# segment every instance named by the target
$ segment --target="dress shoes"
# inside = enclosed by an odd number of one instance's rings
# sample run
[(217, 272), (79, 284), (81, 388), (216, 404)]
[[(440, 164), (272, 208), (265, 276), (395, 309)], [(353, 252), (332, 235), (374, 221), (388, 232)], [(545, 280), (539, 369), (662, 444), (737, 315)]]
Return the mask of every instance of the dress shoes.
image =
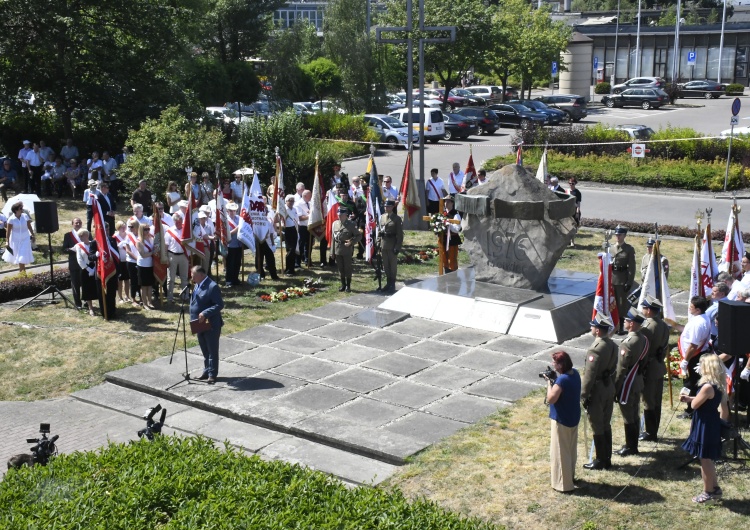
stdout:
[(582, 468), (589, 470), (603, 470), (611, 468), (611, 464), (607, 465), (602, 461), (595, 458), (592, 462), (584, 464)]
[(657, 441), (657, 437), (646, 432), (644, 432), (639, 435), (639, 441), (655, 442)]
[(216, 378), (212, 376), (209, 376), (206, 381), (208, 385), (215, 384), (216, 380)]
[(614, 452), (618, 455), (624, 457), (638, 455), (639, 453), (637, 449), (631, 449), (631, 448), (627, 446), (623, 446), (620, 450)]
[(195, 379), (197, 380), (206, 380), (210, 377), (205, 373), (202, 374)]

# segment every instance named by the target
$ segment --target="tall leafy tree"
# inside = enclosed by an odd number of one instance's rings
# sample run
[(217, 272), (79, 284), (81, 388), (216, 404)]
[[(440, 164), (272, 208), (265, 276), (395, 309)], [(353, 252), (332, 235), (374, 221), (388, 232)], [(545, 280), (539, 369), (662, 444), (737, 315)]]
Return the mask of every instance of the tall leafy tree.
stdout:
[(248, 59), (257, 55), (264, 45), (268, 37), (271, 26), (271, 16), (273, 12), (284, 4), (286, 0), (207, 0), (209, 4), (209, 12), (207, 17), (206, 38), (204, 45), (207, 50), (214, 50), (219, 59), (224, 63)]
[(289, 28), (276, 30), (267, 44), (262, 54), (263, 58), (268, 61), (268, 72), (272, 81), (274, 97), (290, 99), (294, 101), (307, 100), (314, 91), (311, 79), (300, 66), (318, 58), (322, 55), (322, 46), (314, 26), (308, 22), (300, 22)]
[(327, 58), (321, 57), (303, 66), (303, 69), (312, 80), (313, 84), (313, 88), (317, 98), (322, 99), (329, 96), (336, 96), (341, 93), (342, 85), (342, 78), (338, 66)]

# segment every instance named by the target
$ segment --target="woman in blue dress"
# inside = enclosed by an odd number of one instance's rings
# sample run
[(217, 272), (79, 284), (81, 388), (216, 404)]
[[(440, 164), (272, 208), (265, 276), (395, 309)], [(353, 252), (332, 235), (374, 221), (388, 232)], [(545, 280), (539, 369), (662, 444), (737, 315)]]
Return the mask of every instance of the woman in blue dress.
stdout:
[(727, 410), (726, 390), (726, 372), (723, 364), (716, 354), (706, 354), (701, 357), (699, 366), (701, 377), (698, 383), (698, 391), (695, 396), (681, 395), (680, 401), (689, 403), (692, 408), (693, 412), (690, 434), (688, 438), (681, 447), (700, 460), (701, 470), (704, 486), (704, 491), (692, 499), (695, 503), (704, 503), (721, 498), (723, 492), (719, 486), (714, 461), (720, 457), (722, 448), (721, 438), (720, 407), (725, 411)]

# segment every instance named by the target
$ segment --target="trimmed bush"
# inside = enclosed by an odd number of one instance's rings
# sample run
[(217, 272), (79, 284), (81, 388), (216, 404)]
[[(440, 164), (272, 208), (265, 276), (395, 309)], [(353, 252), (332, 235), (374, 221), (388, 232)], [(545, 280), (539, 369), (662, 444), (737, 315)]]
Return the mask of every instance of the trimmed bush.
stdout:
[(737, 83), (734, 83), (727, 85), (725, 93), (729, 94), (738, 94), (740, 95), (744, 93), (744, 89), (745, 87), (741, 84)]
[(608, 82), (599, 82), (595, 87), (595, 94), (609, 94), (611, 89), (611, 84)]
[(305, 125), (310, 132), (311, 137), (318, 138), (339, 139), (353, 141), (379, 141), (379, 137), (368, 128), (361, 115), (354, 115), (340, 114), (336, 112), (320, 112), (306, 117), (305, 121)]
[[(652, 234), (654, 226), (653, 223), (644, 223), (616, 220), (608, 220), (596, 218), (582, 218), (581, 224), (586, 227), (612, 230), (621, 224), (628, 227), (628, 231), (637, 233)], [(659, 234), (679, 237), (694, 238), (696, 234), (696, 228), (670, 225), (659, 225)], [(719, 230), (712, 230), (710, 238), (714, 241), (724, 241), (726, 232), (723, 228)], [(750, 244), (750, 232), (743, 232), (743, 240), (746, 244)]]
[(158, 437), (154, 442), (140, 441), (127, 444), (112, 444), (97, 452), (79, 452), (54, 458), (48, 466), (9, 471), (0, 485), (0, 528), (43, 529), (105, 528), (109, 530), (127, 530), (151, 528), (190, 529), (277, 529), (288, 528), (311, 529), (410, 529), (489, 530), (496, 527), (488, 523), (463, 517), (424, 500), (409, 502), (401, 492), (365, 487), (350, 489), (324, 474), (279, 461), (265, 462), (256, 456), (248, 457), (226, 445), (222, 451), (206, 438)]
[[(38, 294), (50, 284), (50, 272), (30, 275), (18, 275), (9, 279), (0, 281), (0, 303), (32, 297)], [(62, 290), (70, 288), (70, 275), (69, 271), (66, 267), (65, 269), (55, 269), (53, 273), (54, 281), (55, 286)]]

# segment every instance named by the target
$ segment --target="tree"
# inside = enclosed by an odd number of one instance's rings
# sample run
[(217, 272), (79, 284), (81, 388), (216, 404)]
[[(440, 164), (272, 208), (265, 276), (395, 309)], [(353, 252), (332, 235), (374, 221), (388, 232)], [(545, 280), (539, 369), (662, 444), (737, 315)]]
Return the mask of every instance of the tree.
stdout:
[(313, 82), (313, 86), (314, 92), (318, 100), (324, 99), (327, 96), (335, 96), (340, 93), (342, 86), (342, 80), (340, 71), (337, 65), (327, 58), (319, 58), (303, 66), (303, 70), (309, 75)]
[(314, 26), (308, 22), (299, 22), (290, 28), (277, 30), (266, 45), (262, 55), (268, 62), (269, 75), (271, 79), (274, 98), (285, 98), (294, 101), (307, 100), (313, 92), (313, 84), (311, 79), (301, 67), (302, 64), (308, 63), (322, 55), (322, 46)]
[[(493, 6), (488, 8), (481, 0), (437, 0), (425, 4), (425, 24), (429, 26), (457, 26), (455, 42), (443, 44), (425, 43), (425, 69), (434, 72), (447, 92), (459, 84), (461, 76), (475, 63), (491, 50), (494, 44), (491, 38)], [(404, 26), (406, 21), (406, 4), (401, 0), (388, 0), (386, 11), (377, 24), (392, 26)], [(428, 38), (438, 36), (433, 32), (428, 35), (415, 30), (412, 35), (414, 39), (422, 37)], [(413, 21), (418, 21), (418, 2), (413, 2)], [(405, 57), (406, 45), (397, 45), (398, 53)], [(414, 51), (418, 51), (418, 43), (414, 41)]]

